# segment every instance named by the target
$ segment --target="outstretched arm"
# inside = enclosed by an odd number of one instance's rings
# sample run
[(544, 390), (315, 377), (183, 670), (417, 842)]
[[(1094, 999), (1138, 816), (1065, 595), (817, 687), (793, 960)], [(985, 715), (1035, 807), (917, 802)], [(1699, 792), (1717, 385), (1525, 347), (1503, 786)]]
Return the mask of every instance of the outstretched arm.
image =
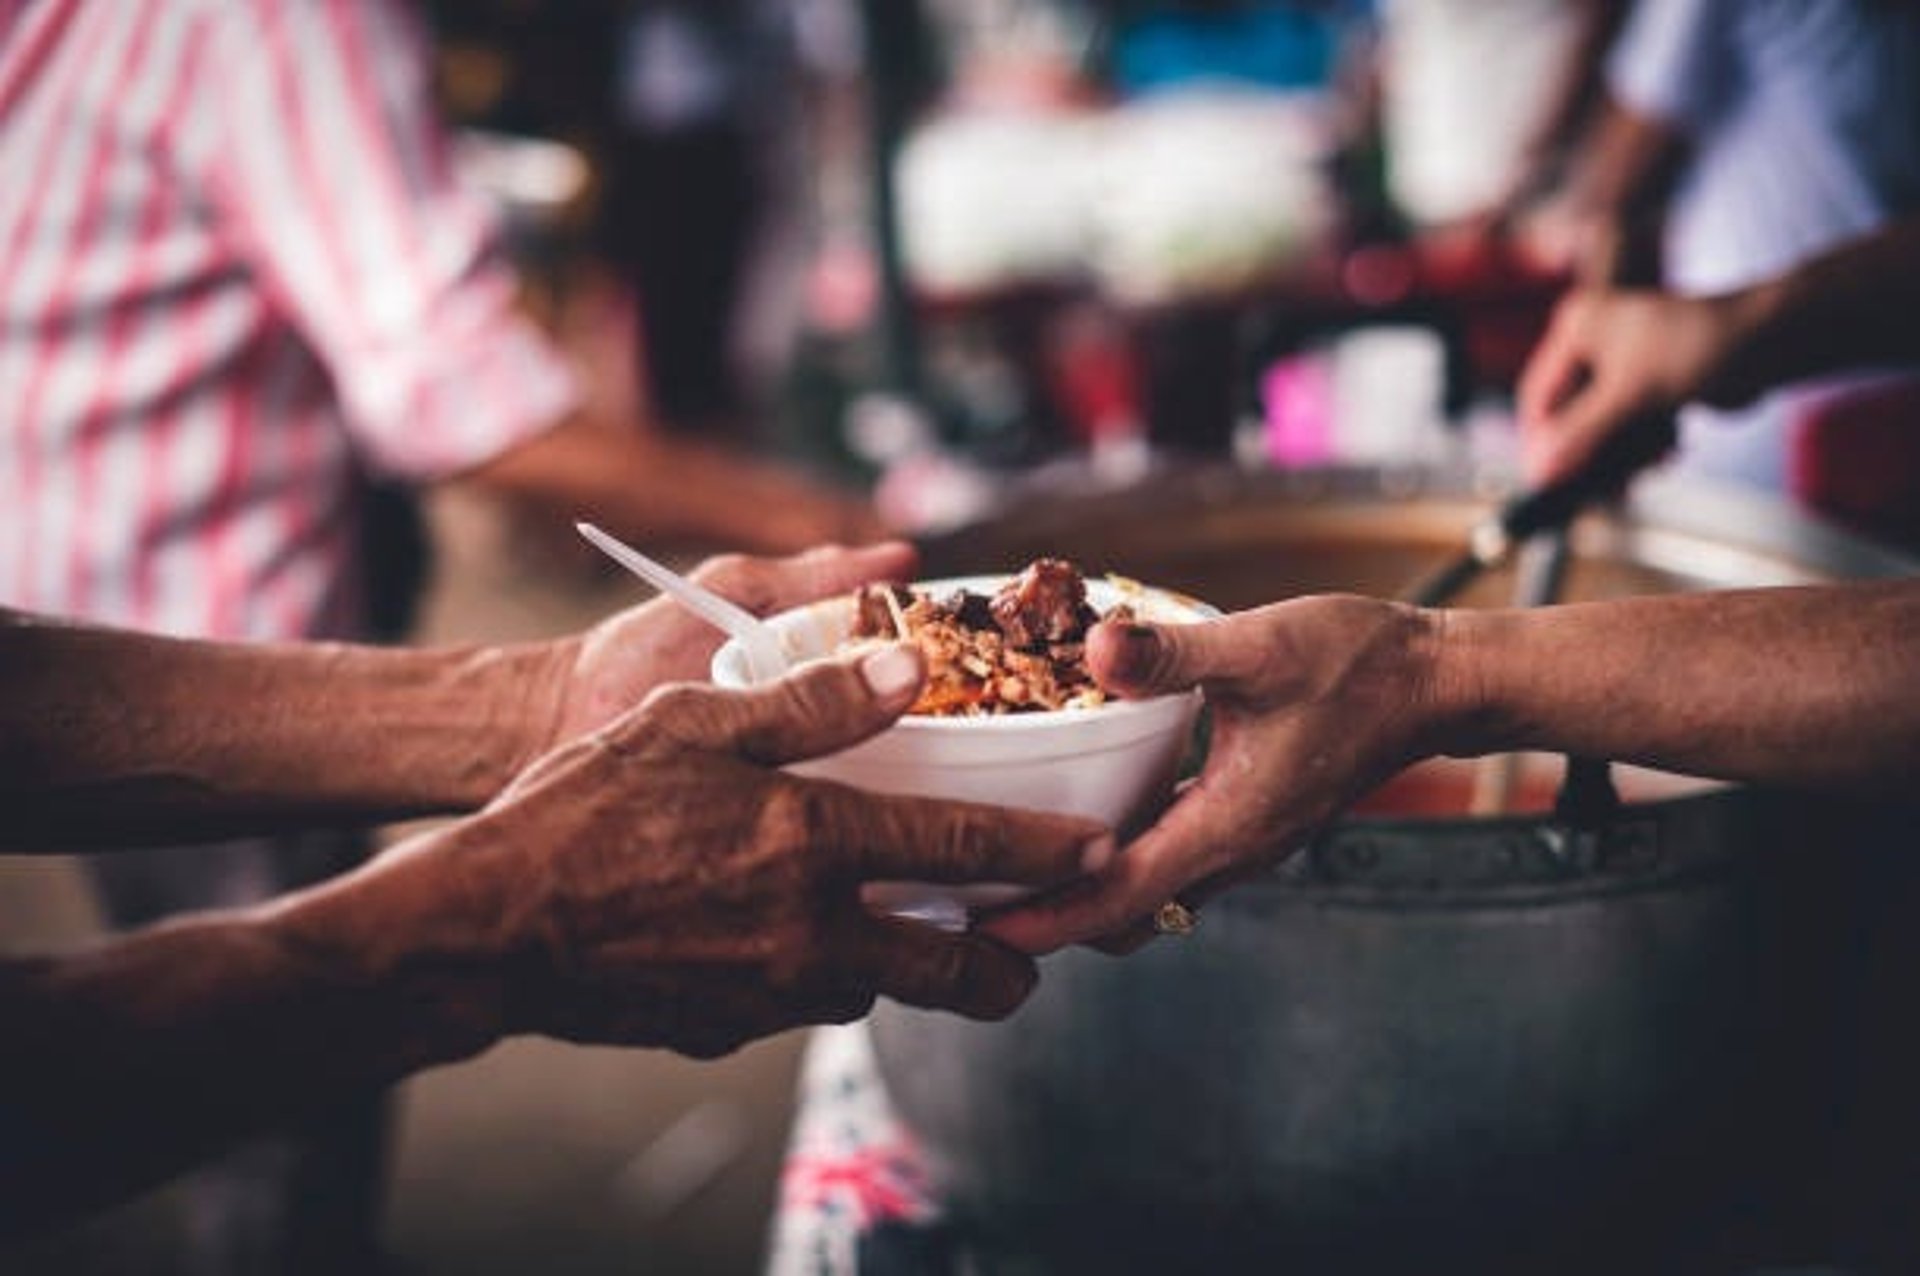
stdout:
[(0, 826), (0, 849), (43, 851), (190, 840), (325, 821), (351, 823), (474, 809), (503, 786), (550, 726), (565, 672), (548, 648), (401, 651), (323, 644), (259, 646), (165, 639), (123, 631), (82, 627), (0, 611), (0, 796), (10, 815)]
[(827, 541), (870, 543), (885, 532), (869, 502), (826, 488), (787, 469), (733, 450), (664, 434), (646, 435), (626, 425), (598, 424), (576, 415), (458, 476), (461, 484), (601, 522), (621, 535), (645, 543), (662, 538), (690, 538), (762, 552), (790, 552)]
[[(252, 646), (176, 640), (54, 622), (0, 609), (0, 803), (0, 850), (42, 851), (183, 841), (326, 822), (365, 823), (430, 813), (470, 811), (487, 801), (528, 761), (561, 741), (610, 721), (663, 681), (701, 677), (720, 638), (677, 605), (655, 599), (574, 638), (510, 647), (401, 651), (339, 645)], [(855, 551), (828, 547), (782, 560), (718, 558), (693, 573), (701, 582), (757, 612), (777, 611), (880, 579), (903, 579), (914, 562), (910, 546), (894, 542)]]
[(1100, 626), (1090, 638), (1089, 657), (1104, 686), (1137, 697), (1201, 686), (1213, 711), (1211, 750), (1202, 776), (1108, 869), (1098, 887), (1008, 913), (987, 930), (1029, 952), (1126, 932), (1177, 892), (1190, 903), (1282, 858), (1347, 805), (1403, 767), (1424, 757), (1535, 749), (1621, 759), (1687, 773), (1789, 785), (1893, 789), (1920, 775), (1920, 580), (1896, 583), (1697, 594), (1502, 612), (1430, 612), (1359, 597), (1307, 597), (1192, 626)]
[(1466, 756), (1517, 749), (1539, 749), (1615, 758), (1677, 772), (1800, 787), (1891, 788), (1920, 775), (1920, 581), (1887, 584), (1706, 593), (1517, 611), (1446, 613), (1438, 676), (1443, 701), (1435, 710), (1438, 751)]

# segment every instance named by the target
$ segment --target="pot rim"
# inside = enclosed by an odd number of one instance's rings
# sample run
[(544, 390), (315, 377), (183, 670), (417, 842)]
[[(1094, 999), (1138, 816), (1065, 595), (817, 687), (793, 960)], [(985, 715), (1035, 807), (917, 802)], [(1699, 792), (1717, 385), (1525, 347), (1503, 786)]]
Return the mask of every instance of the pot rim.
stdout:
[(1248, 911), (1300, 905), (1407, 910), (1411, 907), (1436, 910), (1527, 907), (1663, 889), (1728, 876), (1757, 859), (1772, 839), (1765, 834), (1782, 796), (1776, 790), (1730, 784), (1698, 793), (1621, 804), (1616, 816), (1595, 829), (1574, 828), (1550, 814), (1445, 817), (1359, 816), (1338, 820), (1265, 875), (1243, 882), (1208, 908)]

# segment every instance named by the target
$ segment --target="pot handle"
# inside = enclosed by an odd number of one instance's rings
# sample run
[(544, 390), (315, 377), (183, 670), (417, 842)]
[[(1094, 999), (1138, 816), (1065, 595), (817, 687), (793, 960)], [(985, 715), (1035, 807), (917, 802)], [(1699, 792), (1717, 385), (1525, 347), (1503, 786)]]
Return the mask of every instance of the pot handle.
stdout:
[(1595, 831), (1610, 823), (1620, 804), (1619, 796), (1611, 777), (1608, 760), (1568, 755), (1564, 779), (1555, 803), (1554, 814), (1558, 821), (1576, 831)]

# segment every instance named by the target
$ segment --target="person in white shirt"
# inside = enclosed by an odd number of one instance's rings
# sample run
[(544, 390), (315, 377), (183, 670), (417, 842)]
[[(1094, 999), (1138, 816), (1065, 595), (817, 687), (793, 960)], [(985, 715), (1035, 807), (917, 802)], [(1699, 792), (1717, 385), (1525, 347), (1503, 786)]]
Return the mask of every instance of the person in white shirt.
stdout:
[[(1607, 75), (1611, 105), (1568, 196), (1576, 219), (1607, 232), (1584, 235), (1588, 243), (1613, 242), (1615, 226), (1664, 214), (1661, 286), (1671, 298), (1723, 299), (1780, 279), (1814, 259), (1920, 212), (1920, 8), (1875, 0), (1641, 0), (1610, 55)], [(1790, 458), (1807, 388), (1772, 379), (1766, 397), (1685, 409), (1676, 466), (1686, 474), (1783, 493), (1791, 492)], [(1594, 435), (1626, 424), (1625, 396), (1592, 397), (1576, 408), (1571, 387), (1538, 388), (1550, 379), (1536, 368), (1521, 406), (1531, 478), (1554, 478), (1588, 450)], [(1629, 308), (1608, 303), (1615, 272), (1603, 269), (1569, 306), (1596, 347), (1615, 346)], [(1875, 366), (1872, 351), (1863, 348), (1849, 366)], [(1554, 359), (1557, 344), (1550, 340), (1537, 360)]]

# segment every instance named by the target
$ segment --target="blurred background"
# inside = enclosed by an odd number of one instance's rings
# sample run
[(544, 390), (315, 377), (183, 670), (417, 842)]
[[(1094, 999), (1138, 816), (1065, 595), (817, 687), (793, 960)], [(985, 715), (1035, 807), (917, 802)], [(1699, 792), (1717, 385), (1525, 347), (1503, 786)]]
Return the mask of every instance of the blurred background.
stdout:
[[(1609, 227), (1634, 227), (1627, 249), (1607, 248), (1628, 272), (1659, 230), (1579, 177), (1605, 106), (1602, 66), (1632, 5), (1586, 0), (433, 0), (418, 7), (431, 39), (431, 84), (463, 185), (485, 194), (518, 280), (519, 304), (567, 361), (600, 428), (723, 443), (853, 496), (901, 533), (940, 534), (1037, 498), (1121, 489), (1194, 461), (1258, 471), (1358, 465), (1414, 475), (1443, 471), (1481, 493), (1511, 488), (1518, 470), (1514, 382), (1558, 298)], [(521, 1040), (399, 1088), (382, 1238), (397, 1272), (746, 1272), (762, 1263), (791, 1109), (799, 1039), (785, 1037), (714, 1064)], [(565, 632), (636, 600), (550, 513), (458, 485), (397, 502), (369, 525), (377, 621), (404, 642), (487, 641)], [(181, 1200), (168, 1191), (0, 1258), (10, 1273), (185, 1270)], [(104, 925), (84, 875), (68, 860), (0, 860), (0, 943), (20, 952), (79, 942)], [(1912, 538), (1913, 506), (1808, 462), (1772, 484), (1775, 495), (1894, 544)], [(726, 541), (694, 534), (655, 548), (686, 563)], [(1804, 410), (1808, 421), (1848, 419), (1845, 392)]]

